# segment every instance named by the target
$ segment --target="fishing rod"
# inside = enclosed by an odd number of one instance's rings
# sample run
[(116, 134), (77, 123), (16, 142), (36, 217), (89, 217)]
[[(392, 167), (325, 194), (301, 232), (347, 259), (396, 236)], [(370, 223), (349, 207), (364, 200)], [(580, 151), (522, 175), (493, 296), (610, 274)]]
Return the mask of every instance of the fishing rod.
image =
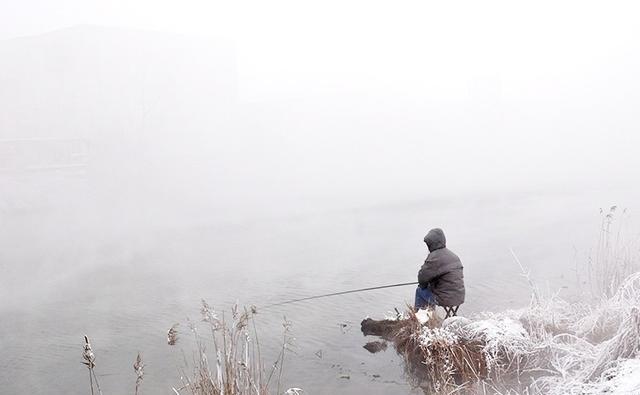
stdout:
[(419, 282), (406, 282), (408, 283), (403, 283), (364, 288), (352, 290), (330, 293), (326, 294), (318, 295), (295, 299), (285, 301), (271, 304), (257, 308), (259, 310), (298, 302), (327, 297), (347, 294), (365, 291), (375, 290), (402, 286), (415, 285)]

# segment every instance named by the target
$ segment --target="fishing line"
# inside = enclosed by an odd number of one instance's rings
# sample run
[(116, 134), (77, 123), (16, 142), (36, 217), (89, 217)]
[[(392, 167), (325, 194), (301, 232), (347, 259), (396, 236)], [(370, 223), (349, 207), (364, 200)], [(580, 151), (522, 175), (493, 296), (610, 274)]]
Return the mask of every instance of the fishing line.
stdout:
[(300, 298), (285, 301), (271, 304), (264, 306), (255, 308), (259, 311), (259, 310), (293, 303), (316, 299), (353, 293), (365, 291), (375, 290), (395, 287), (413, 285), (417, 285), (419, 282), (406, 282), (408, 283), (403, 283), (364, 288), (352, 290), (331, 293)]

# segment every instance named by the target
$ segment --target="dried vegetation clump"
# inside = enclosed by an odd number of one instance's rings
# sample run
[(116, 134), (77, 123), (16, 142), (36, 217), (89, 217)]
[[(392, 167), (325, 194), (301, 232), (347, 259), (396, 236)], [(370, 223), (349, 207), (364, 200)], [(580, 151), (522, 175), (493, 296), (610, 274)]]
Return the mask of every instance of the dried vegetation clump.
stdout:
[[(450, 318), (441, 323), (434, 318), (422, 323), (411, 309), (399, 320), (365, 321), (361, 324), (369, 330), (368, 334), (378, 335), (392, 342), (396, 350), (403, 358), (410, 381), (426, 393), (465, 394), (557, 394), (578, 393), (587, 395), (605, 393), (629, 393), (619, 389), (629, 387), (633, 378), (640, 394), (640, 295), (640, 272), (627, 277), (613, 296), (592, 309), (584, 304), (570, 304), (556, 297), (545, 298), (538, 295), (527, 309), (478, 314), (469, 319), (458, 317)], [(598, 341), (591, 341), (593, 333), (598, 333)], [(372, 327), (390, 331), (376, 333)]]
[(403, 324), (396, 333), (393, 341), (397, 351), (404, 357), (407, 369), (416, 384), (430, 392), (439, 392), (446, 389), (455, 389), (464, 387), (469, 380), (478, 381), (486, 377), (487, 373), (486, 360), (483, 353), (482, 343), (474, 339), (467, 339), (446, 328), (440, 326), (436, 315), (432, 313), (426, 323), (421, 323), (417, 318), (414, 312), (410, 311), (407, 319), (403, 320)]
[[(231, 310), (230, 319), (226, 318), (224, 312), (219, 314), (203, 299), (201, 307), (201, 324), (188, 320), (187, 326), (195, 341), (195, 346), (191, 348), (191, 358), (187, 357), (188, 353), (179, 345), (179, 323), (174, 324), (167, 332), (167, 345), (178, 348), (184, 362), (178, 367), (181, 385), (171, 388), (175, 395), (267, 395), (273, 392), (280, 394), (299, 395), (304, 392), (299, 388), (289, 388), (285, 392), (281, 385), (285, 356), (291, 344), (290, 323), (285, 320), (283, 324), (283, 335), (280, 350), (275, 360), (268, 368), (264, 366), (254, 320), (255, 308), (242, 310), (235, 306)], [(82, 356), (89, 373), (91, 394), (102, 394), (95, 371), (96, 365), (96, 358), (86, 335)], [(145, 365), (139, 352), (133, 364), (136, 379), (133, 393), (137, 395), (143, 393), (142, 386)]]
[[(195, 339), (196, 347), (191, 364), (186, 361), (180, 369), (182, 386), (172, 389), (177, 394), (185, 393), (195, 395), (262, 395), (270, 393), (270, 387), (275, 387), (278, 394), (282, 393), (281, 380), (286, 352), (291, 344), (290, 323), (285, 320), (283, 324), (283, 335), (280, 353), (270, 368), (266, 369), (262, 361), (259, 343), (253, 319), (254, 310), (241, 309), (234, 305), (231, 311), (231, 319), (227, 320), (224, 313), (220, 315), (202, 299), (201, 318), (205, 325), (204, 331), (206, 335), (200, 333), (199, 326), (189, 321), (188, 326)], [(168, 345), (175, 345), (177, 340), (177, 332), (175, 324), (169, 332)], [(212, 345), (211, 354), (216, 362), (210, 362), (207, 345)]]

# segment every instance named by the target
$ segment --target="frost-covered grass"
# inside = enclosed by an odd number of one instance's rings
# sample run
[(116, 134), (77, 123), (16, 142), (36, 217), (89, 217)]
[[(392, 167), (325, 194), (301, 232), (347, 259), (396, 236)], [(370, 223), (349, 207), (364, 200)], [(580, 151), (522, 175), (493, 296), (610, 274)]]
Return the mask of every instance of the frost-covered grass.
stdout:
[[(640, 375), (636, 362), (640, 356), (640, 272), (628, 277), (620, 286), (613, 296), (605, 300), (593, 309), (561, 303), (557, 309), (558, 314), (564, 312), (573, 313), (572, 320), (566, 323), (559, 334), (542, 336), (539, 346), (547, 348), (546, 353), (540, 352), (540, 356), (546, 356), (545, 360), (540, 361), (541, 366), (546, 360), (551, 373), (535, 380), (532, 387), (541, 393), (556, 394), (574, 393), (589, 394), (614, 393), (627, 394), (624, 390), (616, 388), (617, 382), (623, 383), (631, 368), (635, 365), (635, 375)], [(530, 321), (536, 320), (531, 316)]]
[(527, 308), (496, 313), (481, 313), (469, 318), (456, 317), (445, 320), (441, 326), (433, 319), (424, 320), (424, 313), (409, 315), (396, 335), (395, 344), (399, 353), (404, 356), (408, 371), (416, 384), (429, 393), (491, 393), (559, 394), (626, 394), (640, 392), (640, 271), (625, 279), (615, 293), (594, 307), (583, 304), (572, 304), (556, 297), (543, 298), (538, 295)]

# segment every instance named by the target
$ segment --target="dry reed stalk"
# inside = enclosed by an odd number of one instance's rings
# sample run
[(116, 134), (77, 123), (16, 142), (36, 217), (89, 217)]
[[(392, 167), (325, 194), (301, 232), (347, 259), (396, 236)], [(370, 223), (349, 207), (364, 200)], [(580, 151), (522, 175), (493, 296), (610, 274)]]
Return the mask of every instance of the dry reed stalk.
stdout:
[(139, 352), (138, 353), (136, 359), (133, 365), (134, 372), (136, 373), (137, 379), (136, 377), (135, 391), (135, 395), (138, 395), (139, 391), (139, 388), (142, 382), (144, 374), (144, 364), (142, 360), (142, 358)]
[(81, 363), (86, 365), (88, 369), (89, 373), (91, 393), (93, 395), (94, 393), (94, 382), (99, 394), (102, 395), (102, 391), (101, 391), (97, 377), (95, 373), (95, 356), (92, 350), (91, 345), (89, 341), (88, 336), (84, 336), (85, 343), (83, 347), (83, 351), (82, 356), (85, 361)]
[(167, 341), (168, 345), (172, 346), (176, 344), (178, 340), (178, 333), (177, 328), (179, 325), (179, 323), (176, 323), (168, 330), (167, 335)]
[(640, 270), (640, 251), (638, 247), (639, 239), (626, 239), (624, 230), (626, 209), (622, 209), (622, 214), (618, 214), (618, 207), (614, 205), (607, 210), (599, 209), (602, 216), (600, 231), (595, 251), (590, 256), (586, 268), (587, 282), (591, 289), (591, 296), (597, 299), (603, 297), (607, 298), (613, 295), (619, 286), (629, 275)]
[[(191, 366), (191, 374), (185, 374), (183, 369), (181, 376), (182, 386), (174, 390), (174, 394), (185, 389), (193, 395), (265, 395), (269, 393), (270, 380), (277, 372), (278, 382), (282, 377), (282, 367), (284, 356), (290, 345), (289, 323), (285, 321), (285, 334), (280, 352), (269, 375), (264, 372), (253, 316), (255, 311), (247, 309), (239, 309), (237, 305), (231, 309), (231, 319), (227, 321), (227, 315), (223, 312), (219, 316), (207, 302), (203, 300), (200, 311), (202, 320), (207, 326), (210, 333), (210, 339), (200, 335), (196, 323), (189, 321), (188, 325), (195, 338), (196, 346), (191, 363), (184, 362), (185, 367)], [(208, 342), (213, 342), (216, 359), (216, 367), (210, 366), (206, 348)]]

